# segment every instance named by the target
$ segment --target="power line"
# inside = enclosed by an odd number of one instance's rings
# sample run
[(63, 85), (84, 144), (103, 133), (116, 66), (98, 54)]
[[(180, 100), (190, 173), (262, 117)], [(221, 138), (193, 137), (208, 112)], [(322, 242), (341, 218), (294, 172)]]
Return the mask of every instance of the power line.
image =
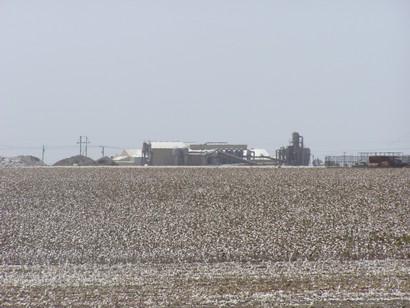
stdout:
[(48, 149), (52, 149), (65, 148), (77, 148), (77, 146), (47, 146)]
[[(70, 145), (44, 145), (42, 146), (0, 146), (0, 150), (40, 150), (44, 147), (46, 150), (59, 149), (69, 149), (78, 148), (78, 146)], [(89, 144), (88, 148), (99, 148), (103, 147), (106, 149), (124, 149), (124, 147), (112, 146), (105, 146), (107, 145), (101, 146), (90, 146)]]
[(33, 147), (17, 146), (12, 146), (8, 147), (0, 147), (0, 150), (33, 150), (40, 149), (43, 147)]

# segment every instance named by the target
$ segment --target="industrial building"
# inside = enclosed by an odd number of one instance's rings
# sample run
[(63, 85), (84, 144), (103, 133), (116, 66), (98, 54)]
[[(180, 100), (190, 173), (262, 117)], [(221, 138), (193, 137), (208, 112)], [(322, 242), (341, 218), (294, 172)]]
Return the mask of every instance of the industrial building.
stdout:
[(243, 144), (230, 144), (226, 142), (210, 142), (201, 144), (195, 143), (173, 142), (166, 142), (148, 141), (143, 143), (142, 150), (142, 164), (156, 166), (196, 166), (219, 165), (232, 164), (255, 165), (274, 165), (278, 163), (276, 159), (269, 156), (268, 152), (263, 149), (248, 149), (247, 145)]
[(153, 142), (149, 141), (143, 143), (142, 152), (142, 164), (145, 165), (161, 166), (178, 165), (187, 165), (186, 157), (185, 157), (184, 153), (188, 151), (188, 145), (182, 142)]
[(276, 157), (279, 161), (283, 161), (285, 165), (292, 166), (308, 166), (310, 162), (310, 149), (304, 147), (304, 138), (297, 132), (292, 133), (292, 138), (290, 142), (290, 145), (286, 147), (282, 147), (276, 151)]
[[(150, 141), (143, 142), (142, 149), (125, 149), (118, 155), (112, 158), (118, 165), (127, 166), (131, 165), (138, 166), (144, 165), (157, 166), (207, 166), (230, 165), (248, 165), (255, 166), (266, 165), (307, 166), (310, 164), (311, 152), (309, 148), (305, 147), (304, 138), (298, 132), (294, 132), (288, 146), (276, 150), (276, 158), (271, 157), (267, 151), (263, 149), (248, 148), (247, 144), (232, 144), (225, 142), (215, 142), (199, 143), (175, 141), (174, 142)], [(410, 156), (399, 152), (361, 152), (355, 155), (326, 156), (324, 164), (327, 167), (406, 167), (410, 166)]]
[(279, 165), (279, 160), (270, 156), (268, 152), (264, 149), (258, 149), (250, 148), (245, 144), (232, 144), (225, 142), (214, 142), (200, 143), (176, 141), (145, 141), (140, 149), (125, 149), (119, 154), (112, 158), (118, 165), (125, 166), (133, 165), (138, 166), (146, 165), (153, 166), (207, 166), (230, 165)]
[(278, 165), (285, 164), (291, 166), (305, 166), (309, 165), (310, 159), (310, 149), (304, 147), (303, 137), (296, 132), (292, 134), (292, 139), (290, 146), (282, 148), (276, 151), (276, 157), (271, 157), (265, 149), (248, 148), (247, 144), (232, 144), (225, 142), (213, 142), (201, 143), (174, 141), (148, 141), (144, 142), (141, 149), (125, 149), (119, 156), (112, 158), (120, 165), (139, 165), (162, 166), (195, 166), (240, 165)]

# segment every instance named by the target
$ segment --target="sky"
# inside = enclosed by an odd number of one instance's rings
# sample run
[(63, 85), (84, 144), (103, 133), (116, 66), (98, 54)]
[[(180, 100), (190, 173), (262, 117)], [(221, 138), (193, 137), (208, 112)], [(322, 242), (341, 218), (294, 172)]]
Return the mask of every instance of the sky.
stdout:
[(86, 135), (90, 142), (87, 155), (95, 159), (100, 157), (104, 146), (105, 155), (114, 155), (124, 148), (140, 148), (144, 141), (228, 142), (266, 149), (273, 157), (276, 149), (288, 145), (292, 132), (299, 132), (315, 157), (381, 151), (410, 152), (410, 0), (310, 0), (254, 0), (143, 1), (73, 0), (0, 0), (0, 156), (33, 155), (41, 158), (43, 144), (45, 162), (51, 164), (61, 159), (79, 154), (79, 138)]

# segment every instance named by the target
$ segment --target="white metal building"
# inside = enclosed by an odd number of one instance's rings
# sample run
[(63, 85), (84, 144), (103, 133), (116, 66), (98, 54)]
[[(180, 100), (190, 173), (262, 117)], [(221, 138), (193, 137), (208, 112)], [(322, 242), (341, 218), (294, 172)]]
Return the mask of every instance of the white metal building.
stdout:
[(142, 150), (140, 149), (124, 149), (119, 155), (114, 157), (113, 160), (119, 165), (127, 166), (132, 165), (142, 165), (143, 161), (142, 160)]

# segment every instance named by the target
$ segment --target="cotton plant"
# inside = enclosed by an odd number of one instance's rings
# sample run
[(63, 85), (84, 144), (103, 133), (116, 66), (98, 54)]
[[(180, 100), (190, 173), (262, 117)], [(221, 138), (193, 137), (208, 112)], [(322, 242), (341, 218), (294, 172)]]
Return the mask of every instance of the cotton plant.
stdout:
[[(410, 178), (408, 169), (305, 169), (245, 168), (54, 168), (0, 169), (0, 202), (1, 206), (0, 245), (0, 263), (8, 283), (16, 285), (12, 297), (21, 305), (49, 300), (56, 303), (53, 293), (65, 304), (69, 304), (79, 288), (86, 290), (89, 285), (99, 285), (98, 294), (90, 293), (86, 302), (93, 303), (99, 296), (105, 299), (99, 305), (111, 305), (109, 295), (119, 303), (131, 301), (126, 288), (156, 289), (159, 298), (174, 295), (181, 300), (192, 300), (197, 304), (213, 303), (237, 305), (290, 298), (289, 292), (304, 288), (318, 290), (330, 285), (331, 289), (319, 295), (307, 292), (299, 294), (295, 301), (309, 305), (313, 301), (342, 300), (357, 292), (357, 302), (361, 304), (360, 286), (370, 285), (369, 299), (384, 295), (383, 286), (370, 278), (384, 276), (383, 284), (398, 298), (406, 298), (410, 287), (402, 277), (409, 277), (407, 260), (410, 256)], [(357, 280), (356, 286), (344, 281), (336, 286), (328, 275), (333, 272), (349, 275)], [(29, 296), (33, 285), (43, 286), (44, 293), (36, 299)], [(397, 267), (388, 260), (405, 260)], [(267, 290), (272, 285), (282, 286), (280, 290)], [(222, 289), (212, 289), (216, 280)], [(191, 291), (191, 298), (184, 292), (184, 288)], [(150, 300), (155, 306), (156, 298), (150, 296)], [(191, 283), (197, 287), (192, 290), (187, 286)], [(79, 276), (81, 281), (77, 287), (75, 281)], [(366, 277), (366, 267), (371, 273)], [(384, 262), (378, 267), (378, 259)]]

